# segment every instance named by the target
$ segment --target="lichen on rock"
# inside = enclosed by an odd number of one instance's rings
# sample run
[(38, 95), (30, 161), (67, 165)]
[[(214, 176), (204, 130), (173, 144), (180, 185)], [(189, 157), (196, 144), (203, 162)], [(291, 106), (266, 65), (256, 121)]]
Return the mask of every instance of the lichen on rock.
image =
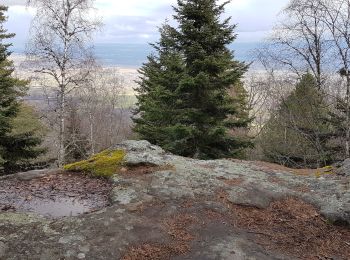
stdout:
[(89, 159), (63, 166), (66, 171), (77, 172), (85, 172), (97, 177), (110, 177), (117, 173), (121, 167), (123, 163), (125, 155), (126, 155), (125, 151), (121, 150), (106, 150), (93, 156)]

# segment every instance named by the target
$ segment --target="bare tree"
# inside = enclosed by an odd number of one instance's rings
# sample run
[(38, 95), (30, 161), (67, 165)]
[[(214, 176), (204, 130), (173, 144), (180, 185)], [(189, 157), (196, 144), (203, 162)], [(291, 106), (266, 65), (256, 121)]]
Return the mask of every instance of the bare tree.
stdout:
[[(314, 28), (322, 29), (327, 38), (327, 47), (330, 53), (333, 58), (330, 63), (333, 67), (327, 68), (331, 71), (336, 72), (345, 80), (345, 98), (344, 96), (345, 104), (344, 110), (345, 112), (345, 154), (348, 159), (350, 156), (350, 0), (314, 0), (310, 1), (300, 0), (294, 0), (292, 5), (298, 9), (303, 9), (306, 15), (312, 20), (318, 21)], [(312, 53), (311, 49), (308, 53)]]
[(333, 51), (335, 58), (336, 66), (340, 67), (339, 73), (345, 80), (346, 89), (345, 94), (345, 116), (346, 120), (345, 139), (345, 149), (346, 157), (350, 158), (350, 0), (317, 0), (319, 6), (318, 7), (322, 22), (327, 26), (329, 33), (329, 37), (333, 46)]
[[(257, 91), (265, 104), (269, 98), (265, 99), (263, 94), (266, 84), (270, 85), (269, 91), (276, 88), (274, 77), (278, 72), (283, 73), (285, 78), (292, 78), (293, 73), (299, 78), (306, 73), (310, 73), (315, 77), (317, 85), (323, 96), (330, 113), (324, 121), (332, 124), (334, 130), (331, 142), (342, 143), (344, 153), (339, 152), (339, 146), (335, 148), (341, 156), (337, 158), (350, 157), (350, 0), (291, 0), (289, 4), (283, 11), (283, 19), (274, 29), (273, 33), (264, 46), (255, 52), (255, 57), (258, 62), (265, 70), (265, 78), (260, 82), (255, 79), (247, 84), (252, 92)], [(283, 103), (283, 94), (277, 100)], [(262, 101), (258, 101), (254, 106), (259, 107)], [(315, 143), (319, 144), (321, 140), (316, 138)], [(256, 93), (253, 97), (259, 99)], [(266, 104), (261, 109), (266, 110)], [(259, 116), (266, 113), (261, 113), (259, 110)], [(294, 130), (303, 131), (294, 127)]]
[(327, 37), (327, 28), (320, 17), (319, 8), (319, 2), (311, 0), (292, 0), (288, 6), (283, 11), (283, 18), (275, 28), (271, 36), (264, 47), (258, 51), (260, 61), (264, 61), (264, 66), (277, 66), (279, 70), (285, 69), (298, 75), (299, 79), (304, 74), (308, 72), (312, 73), (316, 80), (320, 89), (324, 81), (326, 60), (328, 58), (329, 44)]
[(248, 73), (244, 83), (247, 91), (248, 97), (248, 105), (250, 113), (250, 117), (254, 119), (251, 126), (252, 136), (258, 136), (266, 123), (269, 119), (271, 114), (278, 106), (280, 101), (285, 97), (293, 90), (295, 82), (294, 78), (285, 77), (285, 73), (278, 72), (271, 70), (272, 71), (265, 70), (267, 71), (254, 71), (254, 73)]
[(93, 154), (97, 151), (108, 147), (116, 143), (118, 138), (122, 139), (128, 134), (123, 130), (130, 129), (130, 114), (128, 114), (128, 109), (127, 104), (124, 104), (125, 88), (123, 78), (117, 69), (113, 68), (99, 68), (91, 74), (91, 79), (85, 88), (80, 88), (75, 91), (75, 95), (79, 101), (80, 105), (80, 110), (83, 120), (85, 129), (81, 130), (88, 135), (91, 149), (90, 153)]
[(66, 102), (67, 96), (76, 88), (85, 85), (91, 70), (94, 66), (94, 60), (90, 45), (92, 34), (98, 29), (101, 24), (97, 19), (91, 17), (91, 11), (93, 7), (93, 0), (30, 0), (29, 4), (37, 9), (36, 15), (32, 24), (31, 33), (31, 37), (27, 46), (27, 53), (28, 59), (37, 68), (34, 72), (44, 75), (52, 84), (52, 90), (57, 93), (57, 111), (59, 120), (58, 161), (59, 166), (63, 166), (66, 151), (65, 146), (65, 130)]
[[(339, 22), (343, 27), (350, 23), (349, 16), (344, 15), (341, 19), (338, 15), (329, 19), (329, 14), (330, 6), (340, 8), (341, 3), (349, 1), (345, 0), (339, 0), (335, 1), (327, 0), (291, 0), (289, 4), (283, 11), (283, 20), (275, 27), (272, 35), (267, 41), (266, 45), (258, 51), (256, 57), (266, 70), (268, 75), (276, 73), (276, 71), (283, 71), (286, 78), (291, 77), (291, 74), (295, 74), (299, 79), (307, 73), (311, 73), (315, 79), (319, 90), (324, 94), (327, 90), (327, 94), (334, 92), (329, 86), (329, 83), (334, 82), (334, 63), (330, 62), (340, 54), (336, 51), (341, 46), (345, 47), (343, 42), (339, 44), (340, 32), (335, 37), (334, 28), (330, 25)], [(301, 129), (291, 120), (291, 127), (302, 135), (306, 136), (311, 134)], [(316, 136), (314, 142), (319, 149), (321, 141), (317, 128), (311, 128), (316, 131), (311, 136)], [(350, 133), (350, 128), (346, 138), (346, 150), (349, 151)], [(343, 73), (345, 78), (348, 71), (344, 65)], [(335, 98), (327, 96), (328, 101), (333, 100)], [(283, 104), (283, 95), (278, 100)], [(350, 124), (350, 113), (347, 114), (348, 119)], [(349, 60), (349, 56), (343, 60)], [(349, 31), (343, 30), (344, 34)], [(350, 104), (348, 112), (350, 112)]]

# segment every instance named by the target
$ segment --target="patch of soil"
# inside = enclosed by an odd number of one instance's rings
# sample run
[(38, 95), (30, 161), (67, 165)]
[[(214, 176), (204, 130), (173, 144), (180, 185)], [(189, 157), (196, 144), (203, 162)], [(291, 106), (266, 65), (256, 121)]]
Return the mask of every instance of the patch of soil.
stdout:
[(230, 186), (238, 186), (244, 182), (244, 179), (243, 178), (239, 178), (227, 179), (223, 177), (218, 177), (218, 180), (220, 180), (224, 182), (226, 184)]
[(300, 185), (296, 187), (293, 189), (293, 190), (297, 192), (306, 193), (310, 193), (311, 191), (311, 190), (308, 186), (304, 185)]
[(27, 181), (13, 179), (9, 179), (0, 181), (0, 212), (8, 211), (29, 212), (34, 212), (45, 216), (52, 217), (75, 216), (80, 214), (94, 211), (102, 208), (108, 205), (108, 196), (112, 188), (112, 184), (103, 179), (92, 178), (86, 175), (81, 174), (64, 173), (60, 174), (55, 174)]
[(286, 185), (285, 181), (284, 181), (279, 178), (275, 176), (268, 176), (268, 179), (267, 180), (272, 183), (284, 185), (285, 183)]
[(128, 252), (122, 259), (123, 260), (154, 260), (169, 259), (171, 256), (171, 249), (168, 247), (164, 245), (158, 244), (144, 244), (139, 246), (130, 248)]
[(140, 245), (133, 246), (129, 248), (122, 259), (125, 260), (158, 260), (171, 259), (172, 256), (184, 255), (189, 252), (191, 248), (190, 243), (195, 239), (195, 235), (190, 232), (190, 227), (197, 223), (198, 223), (198, 218), (190, 214), (185, 213), (181, 213), (174, 216), (169, 217), (161, 219), (163, 231), (170, 237), (170, 242), (162, 244), (152, 243), (144, 243)]
[(228, 205), (230, 212), (229, 221), (237, 228), (243, 229), (246, 232), (255, 235), (257, 243), (261, 245), (268, 250), (281, 252), (300, 259), (310, 260), (317, 259), (350, 259), (350, 229), (333, 225), (327, 222), (318, 212), (316, 208), (298, 199), (290, 198), (275, 202), (265, 209), (260, 209), (249, 207), (234, 205), (227, 201), (225, 193), (219, 192), (219, 199)]
[(215, 167), (216, 166), (205, 164), (199, 164), (198, 166), (203, 168), (206, 169), (214, 169)]
[(198, 218), (192, 215), (188, 214), (180, 214), (174, 217), (164, 220), (163, 227), (167, 234), (171, 236), (173, 240), (171, 246), (176, 254), (184, 254), (190, 250), (189, 242), (193, 240), (196, 237), (187, 229), (195, 223), (198, 223)]
[(157, 172), (157, 171), (174, 170), (174, 167), (170, 165), (161, 166), (145, 165), (138, 165), (140, 166), (126, 167), (125, 167), (121, 169), (121, 173), (122, 175), (133, 176), (139, 176), (151, 174)]
[[(211, 201), (211, 198), (200, 198), (158, 203), (152, 205), (140, 214), (151, 219), (156, 223), (160, 223), (164, 234), (164, 241), (152, 241), (142, 240), (137, 244), (127, 249), (123, 259), (128, 260), (169, 259), (173, 257), (183, 257), (190, 255), (198, 243), (195, 242), (203, 240), (202, 233), (212, 234), (219, 225), (226, 227), (216, 235), (220, 236), (222, 232), (246, 234), (249, 238), (272, 254), (276, 253), (289, 256), (293, 259), (315, 260), (320, 259), (350, 259), (350, 229), (333, 225), (320, 216), (316, 208), (298, 199), (290, 198), (275, 202), (265, 209), (260, 209), (235, 205), (228, 201), (226, 192), (220, 190), (216, 202), (224, 206), (225, 210), (220, 212), (213, 208), (205, 206), (205, 201)], [(162, 215), (168, 208), (176, 205), (178, 214), (174, 215)]]
[(287, 172), (298, 175), (303, 176), (314, 176), (318, 174), (322, 175), (328, 173), (330, 170), (326, 168), (312, 169), (297, 169), (289, 168), (285, 166), (277, 164), (261, 161), (253, 161), (247, 162), (243, 161), (239, 163), (247, 163), (251, 165), (256, 166), (258, 169), (268, 173), (273, 172), (279, 171), (280, 172)]

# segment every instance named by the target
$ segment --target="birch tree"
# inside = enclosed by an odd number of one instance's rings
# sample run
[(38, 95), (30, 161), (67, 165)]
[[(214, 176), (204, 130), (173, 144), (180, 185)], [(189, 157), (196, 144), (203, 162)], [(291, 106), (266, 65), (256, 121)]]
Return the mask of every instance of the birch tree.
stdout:
[[(333, 74), (338, 73), (342, 78), (344, 83), (343, 87), (345, 87), (343, 92), (342, 101), (337, 103), (336, 106), (342, 105), (341, 106), (340, 110), (344, 112), (344, 121), (339, 123), (344, 124), (345, 152), (346, 159), (350, 157), (350, 0), (314, 0), (310, 1), (302, 0), (294, 0), (291, 6), (304, 11), (305, 15), (311, 20), (318, 21), (318, 23), (313, 26), (314, 30), (322, 31), (326, 37), (328, 51), (332, 59), (329, 59), (331, 65), (327, 70)], [(310, 49), (308, 52), (313, 53)]]
[(75, 93), (80, 105), (81, 113), (85, 123), (83, 132), (85, 132), (88, 137), (90, 145), (90, 154), (92, 155), (101, 150), (101, 148), (105, 149), (122, 140), (128, 135), (125, 130), (131, 127), (128, 118), (130, 118), (130, 114), (128, 115), (125, 102), (123, 102), (126, 96), (125, 94), (124, 81), (122, 76), (116, 68), (100, 68), (91, 75), (91, 80), (85, 88), (76, 89)]
[(350, 158), (350, 0), (291, 0), (284, 12), (284, 21), (279, 24), (275, 29), (273, 34), (265, 48), (259, 51), (259, 58), (264, 61), (263, 65), (267, 64), (271, 67), (277, 65), (284, 68), (288, 71), (297, 75), (301, 75), (306, 72), (310, 72), (315, 77), (318, 86), (323, 92), (327, 94), (326, 98), (329, 106), (330, 105), (334, 108), (330, 118), (335, 132), (334, 134), (336, 139), (341, 142), (343, 152), (342, 157)]
[(317, 0), (319, 3), (320, 16), (322, 21), (328, 28), (330, 39), (332, 43), (334, 56), (336, 57), (335, 62), (335, 68), (337, 68), (340, 75), (345, 81), (345, 95), (342, 109), (345, 113), (345, 152), (346, 158), (350, 158), (350, 0)]
[(92, 40), (93, 33), (99, 28), (101, 24), (98, 19), (93, 17), (93, 0), (29, 0), (28, 4), (36, 8), (37, 12), (32, 24), (31, 31), (31, 37), (27, 46), (27, 52), (28, 60), (32, 63), (36, 73), (41, 74), (49, 82), (52, 89), (57, 95), (57, 113), (58, 121), (57, 125), (58, 131), (58, 161), (59, 167), (63, 165), (66, 152), (65, 141), (65, 137), (66, 125), (65, 121), (67, 96), (75, 89), (85, 84), (91, 71), (94, 66), (94, 60), (90, 44)]
[(327, 37), (327, 26), (324, 24), (320, 15), (320, 4), (318, 1), (300, 0), (292, 0), (286, 8), (282, 11), (283, 18), (275, 27), (267, 42), (266, 46), (258, 51), (259, 59), (265, 62), (264, 66), (277, 66), (279, 70), (284, 69), (292, 73), (297, 75), (299, 79), (306, 73), (310, 73), (315, 77), (319, 89), (321, 89), (325, 79), (325, 70), (330, 46)]

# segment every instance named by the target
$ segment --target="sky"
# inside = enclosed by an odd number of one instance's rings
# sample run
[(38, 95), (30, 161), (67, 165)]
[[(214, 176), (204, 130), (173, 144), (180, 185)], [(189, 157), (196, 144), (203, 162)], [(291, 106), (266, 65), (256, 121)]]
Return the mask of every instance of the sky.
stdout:
[[(98, 15), (102, 18), (104, 26), (101, 31), (95, 37), (96, 43), (147, 43), (156, 41), (159, 37), (157, 28), (167, 19), (171, 19), (173, 12), (171, 6), (176, 4), (176, 0), (95, 0), (95, 5)], [(232, 0), (227, 6), (225, 16), (232, 16), (232, 22), (238, 25), (237, 29), (238, 37), (237, 42), (256, 42), (260, 41), (266, 37), (278, 19), (278, 15), (288, 2), (288, 0)], [(1, 0), (1, 3), (9, 6), (9, 10), (8, 14), (9, 19), (5, 26), (8, 31), (16, 33), (14, 44), (23, 44), (28, 37), (28, 33), (32, 17), (36, 11), (25, 6), (26, 0)]]

